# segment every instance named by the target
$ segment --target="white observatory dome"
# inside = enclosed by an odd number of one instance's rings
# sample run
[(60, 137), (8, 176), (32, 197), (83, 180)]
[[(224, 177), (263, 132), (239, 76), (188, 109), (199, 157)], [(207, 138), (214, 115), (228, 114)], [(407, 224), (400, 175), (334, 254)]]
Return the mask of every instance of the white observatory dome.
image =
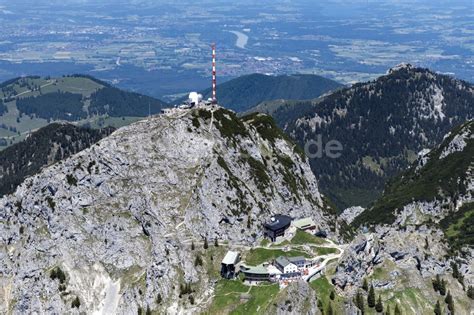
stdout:
[(202, 95), (197, 93), (198, 92), (191, 92), (189, 95), (189, 99), (190, 103), (194, 103), (195, 105), (199, 104), (200, 100), (201, 102), (203, 97)]

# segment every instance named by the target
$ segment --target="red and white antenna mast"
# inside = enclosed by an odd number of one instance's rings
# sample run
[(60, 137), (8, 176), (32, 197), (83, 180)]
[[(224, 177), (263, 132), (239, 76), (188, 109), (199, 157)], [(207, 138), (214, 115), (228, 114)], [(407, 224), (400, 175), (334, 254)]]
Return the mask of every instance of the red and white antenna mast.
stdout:
[(216, 92), (217, 88), (216, 71), (216, 45), (214, 42), (212, 45), (212, 102), (213, 104), (217, 104), (217, 99)]

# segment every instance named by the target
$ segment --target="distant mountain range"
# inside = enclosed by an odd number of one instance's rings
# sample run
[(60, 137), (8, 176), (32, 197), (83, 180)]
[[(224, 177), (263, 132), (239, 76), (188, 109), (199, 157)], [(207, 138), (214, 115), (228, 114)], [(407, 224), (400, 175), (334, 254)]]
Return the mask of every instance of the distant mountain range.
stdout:
[[(311, 167), (320, 180), (321, 188), (336, 204), (341, 209), (355, 205), (368, 206), (379, 197), (387, 181), (406, 169), (416, 158), (421, 149), (434, 147), (447, 131), (473, 117), (474, 92), (471, 84), (424, 69), (404, 65), (390, 70), (388, 74), (370, 82), (358, 84), (345, 88), (333, 81), (314, 75), (269, 76), (260, 74), (247, 75), (219, 85), (218, 94), (220, 104), (244, 113), (259, 111), (272, 115), (280, 127), (303, 147), (311, 140), (317, 140), (319, 135), (323, 144), (335, 139), (343, 145), (342, 157), (335, 159), (319, 158), (311, 160)], [(95, 127), (111, 125), (117, 127), (126, 125), (145, 116), (159, 112), (161, 108), (169, 105), (161, 101), (145, 96), (120, 90), (92, 77), (76, 75), (57, 79), (33, 77), (14, 79), (0, 85), (5, 101), (6, 112), (0, 118), (3, 124), (0, 130), (0, 144), (7, 145), (22, 139), (33, 130), (57, 119), (73, 121)], [(210, 96), (210, 89), (203, 92), (206, 97)], [(319, 96), (312, 100), (301, 100)]]
[(26, 140), (11, 146), (0, 152), (0, 197), (7, 194), (13, 193), (17, 186), (23, 182), (26, 177), (36, 174), (42, 168), (55, 162), (60, 161), (70, 156), (87, 148), (112, 132), (114, 128), (107, 128), (95, 130), (79, 127), (69, 124), (62, 124), (54, 123), (40, 129), (29, 136)]
[(448, 131), (473, 117), (474, 111), (474, 88), (470, 83), (424, 69), (403, 65), (390, 70), (388, 74), (370, 82), (356, 84), (351, 87), (337, 90), (333, 93), (311, 101), (284, 101), (264, 102), (252, 110), (271, 114), (282, 128), (302, 146), (321, 135), (321, 141), (325, 144), (332, 140), (338, 140), (343, 146), (342, 156), (336, 159), (322, 158), (311, 159), (311, 166), (315, 174), (319, 176), (322, 191), (332, 199), (340, 209), (356, 205), (367, 206), (379, 197), (387, 180), (405, 170), (417, 157), (417, 153), (423, 149), (434, 147)]
[[(244, 112), (264, 101), (283, 99), (303, 100), (316, 98), (329, 91), (342, 87), (342, 85), (332, 80), (316, 75), (307, 74), (285, 75), (275, 76), (260, 74), (251, 74), (236, 78), (218, 85), (217, 92), (217, 97), (220, 105), (238, 112)], [(210, 88), (201, 92), (206, 99), (212, 96), (212, 91)], [(181, 99), (176, 102), (181, 102), (185, 99)]]
[[(53, 121), (68, 121), (98, 127), (108, 126), (121, 127), (151, 114), (159, 113), (163, 108), (171, 106), (165, 102), (154, 98), (136, 93), (121, 90), (105, 82), (86, 75), (72, 75), (56, 78), (32, 76), (12, 79), (0, 84), (0, 120), (2, 124), (0, 130), (0, 145), (7, 146), (23, 139), (31, 131), (44, 126)], [(218, 86), (218, 92), (219, 102), (225, 106), (238, 112), (246, 110), (263, 101), (282, 98), (287, 99), (312, 99), (330, 90), (340, 87), (339, 83), (319, 76), (313, 75), (270, 76), (259, 74), (252, 74), (223, 83)], [(206, 98), (210, 97), (211, 89), (202, 92)], [(180, 103), (186, 99), (182, 98), (175, 103)]]

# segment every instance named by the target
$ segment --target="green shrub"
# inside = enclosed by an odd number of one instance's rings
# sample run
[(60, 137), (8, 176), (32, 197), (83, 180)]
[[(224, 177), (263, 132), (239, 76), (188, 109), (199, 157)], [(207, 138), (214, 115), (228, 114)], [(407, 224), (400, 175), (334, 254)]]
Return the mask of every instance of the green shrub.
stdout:
[(61, 284), (63, 284), (66, 280), (66, 276), (65, 274), (60, 267), (55, 267), (51, 272), (50, 277), (53, 281), (54, 280), (58, 279)]
[(81, 304), (79, 299), (80, 298), (76, 296), (76, 297), (73, 301), (71, 305), (72, 308), (79, 308)]
[(77, 180), (74, 175), (70, 174), (68, 174), (67, 176), (66, 174), (67, 183), (71, 186), (77, 186)]

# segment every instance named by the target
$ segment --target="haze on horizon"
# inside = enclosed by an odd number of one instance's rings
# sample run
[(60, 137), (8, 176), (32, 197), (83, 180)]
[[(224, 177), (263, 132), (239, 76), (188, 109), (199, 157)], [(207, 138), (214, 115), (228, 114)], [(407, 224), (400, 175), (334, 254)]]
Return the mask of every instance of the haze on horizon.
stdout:
[(0, 81), (21, 75), (57, 75), (75, 73), (90, 74), (123, 87), (159, 97), (167, 98), (191, 89), (199, 89), (209, 86), (209, 43), (218, 42), (219, 82), (250, 73), (286, 74), (291, 73), (314, 73), (345, 83), (370, 80), (386, 72), (388, 68), (402, 62), (408, 62), (474, 82), (474, 2), (470, 0), (444, 1), (383, 1), (365, 0), (347, 1), (337, 0), (311, 1), (307, 0), (291, 1), (213, 1), (209, 0), (172, 2), (143, 0), (127, 1), (56, 0), (52, 1), (0, 1), (0, 20), (4, 29), (0, 32)]

